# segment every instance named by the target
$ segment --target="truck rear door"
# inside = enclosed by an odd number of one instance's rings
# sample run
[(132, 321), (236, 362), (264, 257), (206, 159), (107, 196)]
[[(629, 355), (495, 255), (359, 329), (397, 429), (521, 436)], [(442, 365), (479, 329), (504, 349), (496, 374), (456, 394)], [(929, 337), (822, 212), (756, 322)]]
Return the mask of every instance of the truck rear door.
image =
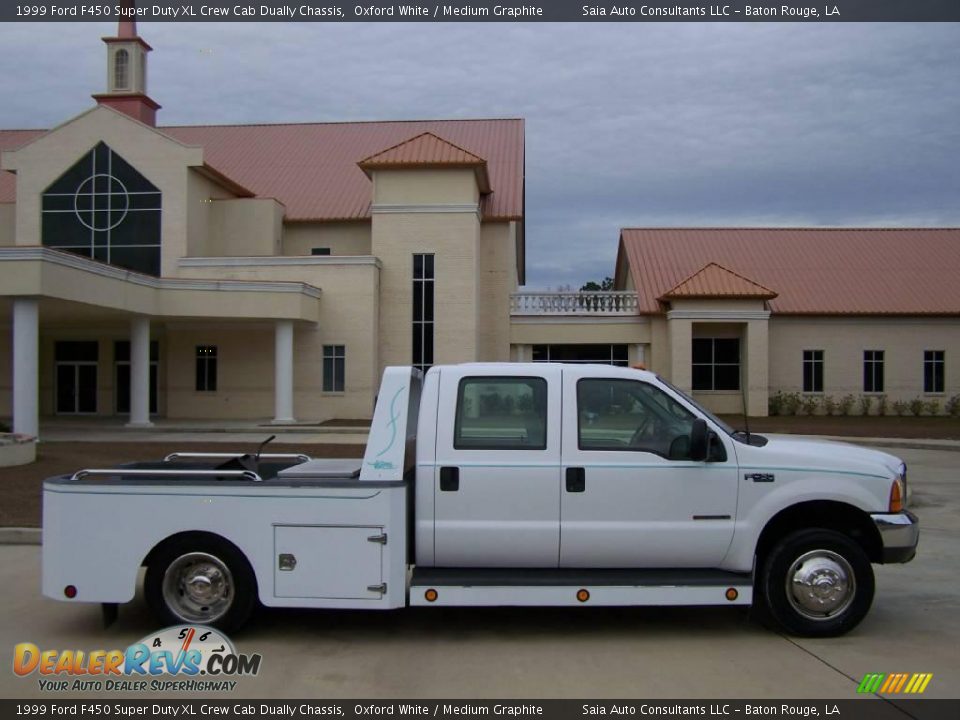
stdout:
[[(561, 505), (561, 567), (715, 568), (725, 556), (733, 534), (738, 490), (738, 471), (733, 447), (726, 447), (726, 459), (697, 462), (689, 460), (689, 435), (695, 414), (660, 387), (640, 377), (598, 377), (596, 368), (564, 367), (563, 464), (564, 478)], [(728, 438), (719, 438), (719, 443), (731, 443)]]
[(557, 367), (511, 369), (509, 365), (443, 367), (440, 382), (434, 479), (435, 565), (442, 567), (557, 567), (560, 533), (560, 440), (561, 370)]

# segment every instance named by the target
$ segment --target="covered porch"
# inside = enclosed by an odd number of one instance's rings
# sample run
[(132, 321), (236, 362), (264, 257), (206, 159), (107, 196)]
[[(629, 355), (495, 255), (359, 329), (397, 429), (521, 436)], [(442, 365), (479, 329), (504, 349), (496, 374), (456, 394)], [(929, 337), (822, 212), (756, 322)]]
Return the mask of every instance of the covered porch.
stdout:
[[(129, 427), (149, 428), (156, 416), (181, 417), (187, 404), (209, 405), (213, 413), (260, 416), (272, 404), (273, 423), (294, 424), (294, 340), (297, 326), (317, 327), (321, 290), (306, 283), (156, 278), (116, 268), (70, 254), (39, 247), (0, 248), (0, 324), (6, 341), (0, 347), (0, 416), (11, 416), (14, 433), (39, 436), (41, 415), (60, 418), (89, 416), (123, 418)], [(231, 394), (216, 391), (224, 381), (218, 374), (220, 352), (230, 352), (236, 381), (256, 391)]]

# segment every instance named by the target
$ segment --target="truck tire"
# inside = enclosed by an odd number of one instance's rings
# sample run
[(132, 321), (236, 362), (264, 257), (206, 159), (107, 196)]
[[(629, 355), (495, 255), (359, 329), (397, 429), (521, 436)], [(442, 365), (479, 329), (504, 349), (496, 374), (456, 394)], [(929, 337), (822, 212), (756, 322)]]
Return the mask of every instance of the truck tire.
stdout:
[(147, 602), (156, 617), (166, 625), (192, 623), (206, 625), (227, 631), (237, 630), (248, 619), (255, 605), (257, 596), (257, 582), (251, 566), (243, 554), (232, 544), (222, 539), (188, 534), (172, 538), (156, 550), (147, 568), (144, 583), (144, 590)]
[(774, 546), (763, 563), (760, 588), (770, 615), (788, 632), (802, 636), (821, 637), (841, 635), (852, 629), (864, 618), (872, 603), (875, 587), (873, 571), (868, 557), (862, 547), (848, 536), (833, 530), (815, 528), (798, 531), (787, 535)]

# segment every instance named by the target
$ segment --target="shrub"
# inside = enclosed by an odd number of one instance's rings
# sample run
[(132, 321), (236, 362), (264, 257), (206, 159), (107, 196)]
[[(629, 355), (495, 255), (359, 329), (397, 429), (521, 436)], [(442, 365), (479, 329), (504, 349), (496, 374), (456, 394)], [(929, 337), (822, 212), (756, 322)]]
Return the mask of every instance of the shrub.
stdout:
[(837, 404), (835, 399), (830, 395), (824, 395), (821, 401), (825, 414), (829, 416), (833, 416), (837, 410)]
[(866, 416), (870, 415), (872, 407), (873, 399), (871, 396), (865, 396), (860, 396), (859, 403), (860, 411), (862, 415)]
[(841, 415), (848, 416), (852, 413), (856, 400), (852, 394), (847, 394), (841, 398), (838, 404), (838, 408)]
[(922, 415), (926, 405), (922, 398), (916, 397), (908, 402), (908, 406), (910, 411), (913, 415), (918, 416)]
[(0, 433), (8, 433), (12, 432), (12, 430), (10, 426), (6, 423), (2, 421), (0, 421)]
[(925, 408), (927, 413), (932, 416), (936, 416), (940, 415), (940, 401), (936, 399), (931, 399), (925, 403)]
[(960, 395), (953, 395), (947, 402), (945, 408), (945, 412), (952, 417), (960, 416)]
[(803, 397), (801, 405), (803, 413), (807, 415), (814, 415), (819, 407), (820, 401), (818, 397), (813, 395), (807, 395)]
[(877, 396), (877, 413), (879, 416), (883, 416), (887, 415), (888, 411), (888, 397), (884, 394), (880, 394), (882, 395)]
[(795, 392), (793, 393), (786, 393), (783, 397), (783, 411), (784, 415), (796, 415), (800, 409), (802, 401), (800, 393)]
[(777, 416), (781, 414), (783, 409), (784, 397), (783, 392), (778, 390), (777, 392), (769, 396), (768, 401), (768, 411), (771, 416)]
[(906, 415), (909, 408), (909, 406), (907, 402), (900, 400), (898, 400), (893, 402), (892, 406), (895, 414), (898, 416), (902, 416)]

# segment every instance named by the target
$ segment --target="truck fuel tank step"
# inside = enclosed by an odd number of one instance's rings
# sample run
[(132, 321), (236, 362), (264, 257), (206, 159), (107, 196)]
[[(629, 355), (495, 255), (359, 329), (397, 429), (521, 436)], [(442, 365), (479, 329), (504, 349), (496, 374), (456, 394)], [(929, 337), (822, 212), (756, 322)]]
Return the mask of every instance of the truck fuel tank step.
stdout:
[(410, 590), (410, 605), (498, 606), (613, 605), (746, 605), (752, 603), (752, 579), (750, 575), (710, 569), (574, 569), (424, 568), (413, 569)]

